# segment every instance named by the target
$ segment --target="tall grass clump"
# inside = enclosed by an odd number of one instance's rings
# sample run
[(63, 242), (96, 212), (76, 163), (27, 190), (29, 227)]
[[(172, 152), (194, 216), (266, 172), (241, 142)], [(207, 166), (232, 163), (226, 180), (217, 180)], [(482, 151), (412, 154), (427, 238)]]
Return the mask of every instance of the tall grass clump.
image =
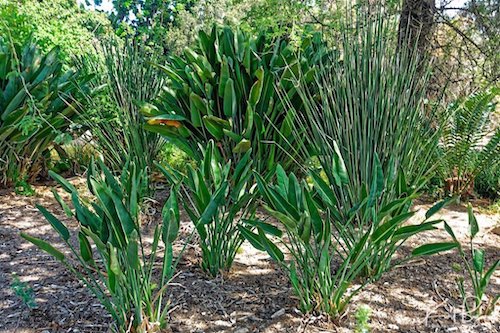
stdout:
[[(337, 142), (350, 177), (347, 189), (334, 194), (346, 201), (351, 208), (364, 191), (368, 191), (372, 179), (376, 177), (374, 168), (376, 156), (380, 159), (382, 170), (389, 176), (383, 181), (388, 187), (380, 200), (389, 200), (399, 195), (395, 178), (404, 172), (406, 186), (420, 187), (432, 169), (432, 152), (436, 149), (439, 135), (432, 125), (432, 116), (424, 103), (429, 74), (429, 69), (418, 72), (421, 62), (417, 53), (410, 49), (397, 49), (397, 39), (393, 34), (397, 22), (388, 18), (358, 11), (356, 17), (347, 19), (341, 38), (339, 50), (321, 62), (312, 84), (304, 82), (301, 75), (293, 78), (305, 107), (294, 110), (301, 115), (294, 134), (308, 138), (308, 144), (301, 152), (307, 156), (317, 157), (324, 171), (331, 170), (335, 163), (333, 139)], [(332, 175), (327, 173), (328, 181), (334, 181)], [(294, 109), (293, 103), (289, 103), (289, 108)]]
[[(301, 108), (295, 108), (293, 103), (282, 93), (283, 98), (293, 112), (297, 113), (299, 121), (294, 125), (294, 136), (304, 137), (307, 143), (301, 147), (301, 154), (317, 161), (328, 186), (341, 184), (341, 180), (335, 170), (344, 169), (349, 176), (343, 185), (332, 188), (330, 199), (338, 203), (338, 212), (342, 220), (351, 221), (348, 227), (338, 224), (333, 225), (344, 235), (345, 246), (352, 250), (364, 235), (367, 228), (377, 227), (381, 210), (396, 199), (411, 198), (393, 212), (394, 216), (408, 212), (413, 197), (432, 175), (436, 169), (434, 158), (440, 134), (438, 125), (424, 102), (429, 73), (426, 62), (422, 62), (417, 53), (410, 49), (398, 49), (395, 33), (397, 22), (379, 12), (366, 13), (360, 8), (356, 13), (349, 16), (345, 21), (338, 50), (322, 61), (311, 84), (304, 80), (304, 73), (292, 78), (303, 103)], [(372, 262), (373, 267), (367, 267), (366, 274), (377, 274), (382, 270), (375, 256), (365, 259)], [(363, 208), (358, 205), (367, 197), (371, 198)], [(337, 156), (343, 156), (343, 165)], [(355, 216), (350, 215), (355, 210)]]
[(84, 115), (83, 125), (92, 133), (92, 142), (97, 148), (106, 164), (115, 172), (120, 172), (127, 159), (132, 156), (134, 162), (141, 170), (145, 168), (151, 169), (155, 159), (161, 151), (164, 141), (159, 135), (146, 130), (144, 118), (139, 111), (145, 103), (151, 102), (159, 95), (164, 81), (162, 72), (152, 64), (156, 59), (155, 55), (139, 44), (133, 43), (124, 45), (111, 41), (104, 41), (98, 47), (103, 58), (87, 56), (77, 60), (78, 66), (87, 72), (95, 75), (92, 92), (87, 90), (85, 107), (89, 110)]

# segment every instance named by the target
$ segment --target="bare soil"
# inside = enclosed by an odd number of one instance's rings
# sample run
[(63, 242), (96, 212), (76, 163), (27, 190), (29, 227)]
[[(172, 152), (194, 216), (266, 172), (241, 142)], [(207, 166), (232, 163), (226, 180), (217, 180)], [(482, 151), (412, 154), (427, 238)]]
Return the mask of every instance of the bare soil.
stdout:
[[(302, 315), (296, 308), (296, 302), (287, 278), (265, 253), (257, 251), (246, 242), (237, 257), (233, 269), (222, 278), (210, 279), (199, 269), (199, 253), (196, 246), (190, 246), (178, 268), (178, 273), (168, 292), (171, 301), (170, 320), (172, 332), (208, 333), (221, 332), (243, 333), (256, 332), (276, 333), (281, 332), (354, 332), (355, 326), (354, 314), (359, 306), (366, 305), (372, 310), (370, 324), (371, 332), (500, 332), (500, 305), (490, 317), (470, 320), (464, 317), (455, 283), (458, 274), (450, 266), (460, 260), (455, 252), (425, 258), (394, 269), (355, 297), (347, 314), (339, 323), (328, 322), (325, 318)], [(12, 190), (0, 190), (0, 333), (69, 332), (107, 332), (111, 319), (93, 295), (58, 262), (20, 238), (19, 233), (24, 232), (60, 244), (58, 237), (33, 205), (42, 204), (66, 222), (69, 228), (77, 228), (75, 221), (66, 218), (50, 192), (51, 183), (35, 186), (37, 196), (27, 197), (14, 194)], [(493, 232), (500, 224), (500, 215), (476, 214), (481, 231), (477, 241), (486, 251), (488, 265), (500, 257), (500, 236)], [(464, 206), (451, 206), (441, 212), (441, 218), (446, 219), (463, 242), (467, 239), (467, 212)], [(29, 310), (12, 290), (11, 285), (15, 275), (32, 287), (37, 305), (36, 309)], [(418, 244), (448, 240), (447, 235), (443, 229), (425, 233), (409, 243), (401, 251), (402, 256)], [(500, 293), (500, 275), (497, 270), (492, 279), (488, 291), (490, 295)], [(413, 208), (418, 211), (415, 223), (432, 204), (421, 203)], [(150, 210), (150, 224), (155, 224), (160, 213), (153, 203)], [(185, 217), (179, 246), (191, 229), (191, 225)], [(77, 178), (70, 180), (77, 186), (82, 186), (84, 180)]]

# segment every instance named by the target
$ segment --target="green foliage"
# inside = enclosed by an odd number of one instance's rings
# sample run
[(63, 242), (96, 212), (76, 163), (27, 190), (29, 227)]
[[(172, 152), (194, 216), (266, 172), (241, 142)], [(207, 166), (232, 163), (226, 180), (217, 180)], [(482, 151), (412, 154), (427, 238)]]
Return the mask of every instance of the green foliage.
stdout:
[(283, 98), (298, 116), (293, 135), (305, 138), (307, 143), (299, 148), (298, 154), (319, 162), (322, 178), (318, 173), (312, 172), (313, 183), (323, 192), (322, 196), (337, 222), (332, 225), (340, 235), (345, 253), (339, 252), (344, 261), (366, 241), (364, 264), (358, 268), (363, 276), (376, 279), (391, 267), (394, 253), (409, 236), (431, 227), (439, 220), (416, 228), (403, 237), (388, 238), (381, 242), (376, 237), (388, 236), (398, 231), (413, 214), (409, 209), (418, 192), (433, 174), (435, 168), (433, 159), (440, 133), (432, 128), (423, 103), (428, 74), (426, 68), (419, 68), (418, 56), (409, 50), (397, 50), (397, 41), (391, 37), (396, 22), (386, 19), (381, 12), (366, 13), (358, 11), (354, 17), (349, 16), (345, 22), (338, 53), (332, 54), (321, 63), (312, 83), (305, 82), (303, 74), (293, 78), (303, 103), (303, 108), (294, 108), (295, 103), (283, 94)]
[[(300, 147), (300, 154), (312, 158), (317, 158), (330, 184), (339, 183), (338, 174), (332, 172), (341, 167), (350, 175), (347, 186), (334, 191), (336, 201), (345, 202), (345, 211), (353, 209), (366, 194), (375, 191), (377, 195), (373, 204), (376, 213), (388, 203), (405, 195), (410, 196), (422, 187), (435, 170), (432, 159), (439, 137), (439, 132), (433, 129), (428, 114), (432, 114), (423, 104), (428, 76), (428, 68), (419, 68), (419, 62), (415, 51), (398, 49), (394, 34), (396, 21), (385, 18), (380, 9), (369, 13), (361, 12), (347, 18), (343, 24), (338, 50), (322, 62), (312, 83), (304, 81), (305, 73), (293, 78), (303, 102), (303, 108), (297, 108), (293, 102), (288, 103), (300, 121), (294, 126), (293, 135), (306, 138), (306, 144)], [(337, 149), (344, 157), (345, 165), (339, 165), (336, 159)], [(358, 223), (365, 226), (365, 216), (359, 214)], [(338, 142), (338, 147), (332, 144), (332, 138)], [(288, 101), (288, 97), (283, 93), (283, 98)], [(370, 187), (376, 181), (377, 187)]]
[(277, 41), (274, 46), (267, 46), (264, 34), (254, 39), (238, 30), (234, 31), (227, 27), (220, 28), (214, 27), (209, 34), (200, 31), (197, 47), (193, 50), (188, 48), (181, 57), (173, 56), (167, 65), (162, 68), (168, 76), (168, 85), (157, 106), (149, 105), (141, 111), (148, 117), (147, 129), (161, 134), (197, 161), (201, 159), (198, 145), (205, 146), (209, 140), (214, 140), (222, 156), (237, 162), (245, 152), (252, 148), (252, 158), (255, 164), (255, 168), (264, 174), (279, 162), (288, 168), (299, 156), (289, 152), (289, 146), (302, 147), (303, 138), (299, 136), (291, 136), (296, 111), (285, 112), (286, 108), (277, 95), (275, 86), (279, 86), (292, 102), (301, 101), (293, 85), (287, 79), (300, 71), (307, 73), (311, 79), (312, 65), (320, 60), (324, 54), (319, 35), (303, 41), (301, 56), (297, 56), (285, 41)]
[[(160, 51), (159, 55), (166, 54), (169, 50), (168, 36), (171, 28), (177, 26), (177, 18), (179, 14), (185, 11), (189, 11), (198, 0), (178, 0), (174, 1), (156, 0), (112, 0), (113, 10), (109, 13), (109, 17), (118, 35), (124, 37), (143, 41), (150, 48)], [(98, 6), (102, 4), (102, 0), (87, 0), (88, 5), (93, 3)]]
[(26, 282), (22, 282), (16, 274), (12, 274), (12, 280), (11, 287), (15, 294), (15, 295), (19, 297), (28, 309), (33, 309), (37, 307), (33, 290)]
[[(310, 173), (314, 183), (312, 188), (304, 181), (300, 182), (293, 173), (287, 175), (282, 168), (278, 166), (276, 176), (277, 184), (270, 185), (260, 176), (256, 176), (259, 189), (266, 204), (265, 208), (272, 217), (276, 218), (288, 241), (281, 240), (282, 231), (270, 224), (261, 221), (249, 224), (257, 229), (257, 233), (244, 226), (240, 226), (241, 233), (255, 248), (268, 252), (271, 257), (279, 263), (288, 274), (294, 291), (299, 299), (299, 307), (302, 312), (307, 313), (314, 311), (322, 312), (333, 318), (338, 318), (343, 314), (351, 299), (367, 285), (395, 266), (418, 256), (429, 255), (452, 249), (457, 245), (453, 243), (427, 244), (414, 249), (410, 255), (395, 260), (396, 251), (410, 238), (429, 230), (433, 230), (441, 220), (429, 220), (433, 215), (446, 205), (448, 201), (441, 202), (432, 207), (425, 215), (425, 220), (418, 224), (406, 225), (405, 222), (415, 213), (402, 209), (412, 198), (406, 196), (388, 203), (376, 212), (372, 203), (378, 194), (374, 191), (362, 198), (358, 204), (348, 212), (341, 212), (344, 202), (335, 200), (334, 189), (341, 189), (349, 184), (348, 175), (340, 170), (333, 171), (341, 182), (337, 184), (328, 184), (316, 173)], [(268, 238), (266, 234), (278, 237), (281, 244), (291, 256), (290, 262), (284, 260), (284, 253)], [(362, 226), (356, 224), (357, 215), (366, 216), (370, 223)], [(339, 165), (344, 165), (340, 153), (336, 158)], [(372, 186), (378, 183), (375, 179)]]
[(474, 183), (474, 189), (480, 196), (493, 199), (493, 200), (500, 199), (500, 160), (495, 164), (490, 165), (479, 173), (476, 177)]
[(15, 182), (14, 186), (14, 190), (17, 195), (28, 196), (32, 196), (36, 194), (36, 192), (30, 184), (24, 179), (20, 179)]
[(59, 49), (55, 48), (45, 55), (41, 54), (37, 46), (31, 40), (22, 46), (14, 43), (0, 39), (0, 162), (0, 183), (6, 184), (15, 180), (30, 180), (37, 176), (42, 169), (46, 167), (46, 161), (49, 156), (49, 149), (77, 116), (76, 101), (78, 90), (75, 84), (78, 80), (81, 86), (85, 87), (89, 78), (71, 70), (64, 71), (58, 57)]
[(55, 145), (51, 153), (51, 161), (50, 170), (57, 173), (67, 172), (72, 175), (81, 175), (88, 167), (92, 161), (99, 158), (99, 153), (95, 147), (90, 143), (85, 142), (84, 135), (77, 139), (61, 146), (59, 145)]
[(163, 147), (158, 157), (159, 163), (162, 165), (166, 164), (171, 168), (179, 171), (183, 173), (187, 172), (187, 165), (195, 166), (195, 162), (184, 152), (171, 143), (166, 143)]
[[(163, 222), (155, 227), (151, 245), (145, 242), (140, 216), (140, 207), (142, 200), (140, 189), (146, 178), (144, 170), (137, 169), (133, 163), (126, 163), (120, 178), (115, 178), (101, 162), (98, 166), (94, 164), (89, 167), (87, 182), (91, 197), (77, 190), (61, 176), (53, 173), (51, 175), (71, 197), (74, 211), (58, 195), (54, 196), (68, 216), (76, 218), (80, 225), (79, 230), (72, 233), (61, 220), (41, 206), (37, 207), (60, 237), (63, 242), (70, 251), (71, 257), (61, 252), (45, 241), (22, 233), (21, 236), (56, 258), (91, 290), (114, 319), (115, 331), (122, 332), (155, 332), (167, 326), (168, 301), (164, 300), (163, 296), (175, 270), (175, 266), (172, 245), (178, 234), (180, 221), (176, 193), (174, 188), (163, 209)], [(160, 241), (165, 248), (160, 271), (155, 264), (156, 260), (160, 253)]]
[[(473, 183), (478, 174), (489, 168), (493, 171), (500, 163), (500, 127), (492, 130), (489, 127), (489, 118), (496, 105), (493, 101), (498, 95), (500, 90), (496, 87), (491, 90), (474, 94), (466, 98), (457, 100), (449, 105), (448, 111), (451, 116), (443, 130), (442, 145), (443, 154), (442, 165), (442, 174), (448, 183), (449, 190), (455, 194), (463, 194), (468, 192), (469, 185)], [(492, 131), (491, 136), (487, 139), (488, 131)]]
[(371, 309), (367, 306), (360, 306), (357, 310), (355, 314), (356, 324), (355, 333), (370, 333), (369, 319), (370, 321)]
[(86, 93), (85, 108), (92, 109), (93, 113), (88, 112), (83, 115), (82, 124), (91, 131), (94, 144), (106, 163), (115, 173), (119, 172), (130, 156), (139, 169), (152, 168), (155, 160), (164, 145), (164, 139), (157, 134), (147, 131), (145, 122), (139, 110), (144, 103), (150, 102), (157, 97), (163, 84), (163, 75), (158, 69), (150, 64), (156, 59), (154, 53), (150, 53), (140, 44), (129, 43), (123, 46), (115, 42), (102, 42), (101, 49), (104, 56), (104, 64), (94, 57), (81, 57), (79, 67), (87, 73), (94, 73), (97, 77), (93, 84), (94, 89)]
[(217, 150), (213, 141), (209, 141), (207, 147), (204, 151), (204, 157), (197, 167), (187, 166), (187, 172), (184, 174), (169, 167), (165, 168), (160, 167), (168, 179), (175, 184), (180, 184), (183, 195), (184, 207), (195, 226), (199, 238), (199, 242), (202, 252), (202, 261), (201, 265), (204, 271), (214, 277), (230, 269), (236, 254), (243, 241), (238, 228), (242, 221), (254, 219), (256, 207), (255, 194), (252, 188), (252, 174), (251, 169), (253, 165), (251, 158), (251, 150), (244, 154), (238, 163), (226, 162)]
[[(486, 256), (485, 250), (476, 247), (474, 243), (474, 239), (479, 232), (479, 227), (470, 203), (468, 209), (469, 235), (469, 243), (467, 247), (463, 247), (456, 237), (453, 231), (449, 225), (445, 224), (445, 229), (452, 238), (459, 252), (462, 262), (462, 267), (458, 267), (460, 271), (464, 267), (467, 275), (458, 277), (456, 281), (461, 296), (463, 301), (464, 308), (468, 315), (477, 316), (488, 315), (492, 313), (496, 304), (500, 298), (500, 294), (492, 295), (488, 297), (485, 293), (492, 276), (500, 265), (500, 260), (497, 259), (489, 268), (485, 266)], [(465, 282), (465, 278), (469, 279), (472, 289), (468, 291)]]
[(10, 34), (16, 43), (24, 44), (32, 37), (36, 40), (43, 53), (47, 53), (56, 46), (61, 49), (57, 56), (66, 64), (70, 62), (72, 56), (85, 54), (94, 50), (92, 44), (95, 37), (110, 37), (114, 34), (110, 22), (104, 14), (85, 10), (79, 7), (75, 1), (67, 0), (27, 0), (11, 1), (0, 0), (0, 17), (2, 22), (0, 26), (0, 35), (4, 36)]

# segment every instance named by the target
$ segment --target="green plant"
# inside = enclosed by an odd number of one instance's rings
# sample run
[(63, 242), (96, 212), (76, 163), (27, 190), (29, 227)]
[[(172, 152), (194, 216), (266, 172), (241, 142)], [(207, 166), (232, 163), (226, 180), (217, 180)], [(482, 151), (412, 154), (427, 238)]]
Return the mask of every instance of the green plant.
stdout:
[(36, 194), (36, 192), (32, 186), (25, 180), (27, 179), (20, 179), (15, 182), (14, 186), (14, 190), (16, 194), (24, 196), (32, 196)]
[(15, 178), (29, 181), (35, 178), (46, 166), (50, 148), (54, 142), (68, 127), (77, 116), (75, 98), (79, 94), (75, 83), (78, 79), (81, 85), (85, 86), (88, 78), (70, 70), (65, 72), (58, 58), (59, 48), (54, 48), (45, 55), (41, 55), (37, 46), (30, 40), (24, 45), (18, 45), (9, 40), (0, 39), (0, 104), (0, 184), (10, 184)]
[(164, 164), (168, 165), (172, 168), (180, 171), (184, 173), (187, 171), (187, 166), (190, 165), (194, 167), (195, 163), (185, 152), (181, 150), (171, 143), (167, 142), (160, 153), (158, 157), (159, 163), (163, 165)]
[[(500, 163), (500, 128), (490, 130), (488, 121), (491, 113), (495, 110), (496, 103), (492, 102), (499, 95), (499, 88), (494, 88), (487, 91), (477, 93), (451, 103), (448, 108), (448, 112), (451, 116), (444, 127), (442, 141), (443, 158), (442, 175), (445, 180), (447, 193), (471, 195), (476, 177), (490, 167), (497, 168)], [(491, 137), (485, 142), (488, 132), (492, 131)]]
[(495, 165), (495, 163), (491, 163), (485, 168), (480, 172), (477, 175), (474, 180), (474, 189), (478, 195), (495, 200), (500, 199), (500, 158)]
[(78, 140), (75, 140), (63, 145), (55, 145), (52, 152), (50, 169), (56, 173), (61, 173), (65, 171), (69, 172), (71, 174), (82, 174), (86, 170), (93, 160), (100, 158), (99, 153), (95, 147), (95, 146), (87, 142), (80, 137)]
[(103, 37), (116, 38), (111, 23), (103, 12), (83, 9), (76, 1), (60, 0), (24, 0), (20, 1), (0, 0), (0, 36), (11, 35), (15, 43), (25, 44), (30, 38), (34, 38), (43, 53), (47, 53), (57, 45), (60, 49), (57, 57), (66, 65), (70, 65), (72, 57), (95, 51), (92, 46), (94, 39)]
[[(265, 209), (276, 219), (286, 234), (287, 241), (280, 240), (283, 230), (263, 221), (246, 221), (247, 226), (239, 226), (241, 234), (256, 248), (265, 251), (282, 266), (289, 276), (294, 292), (298, 296), (300, 310), (306, 313), (314, 311), (323, 312), (335, 319), (341, 316), (352, 298), (368, 284), (395, 266), (419, 256), (432, 254), (457, 247), (455, 243), (446, 243), (428, 244), (415, 248), (410, 255), (394, 259), (396, 251), (410, 238), (422, 232), (433, 229), (440, 220), (429, 219), (450, 200), (439, 202), (426, 213), (423, 223), (407, 225), (403, 224), (415, 213), (400, 209), (412, 199), (406, 196), (388, 203), (377, 212), (373, 206), (376, 197), (380, 195), (378, 190), (371, 191), (350, 211), (341, 213), (343, 202), (337, 201), (333, 190), (344, 187), (349, 183), (341, 154), (336, 157), (338, 168), (332, 171), (338, 181), (330, 185), (322, 179), (318, 173), (310, 173), (313, 183), (312, 189), (305, 181), (300, 182), (293, 173), (287, 175), (281, 167), (277, 168), (276, 176), (277, 184), (270, 185), (260, 176), (256, 175), (259, 190), (266, 204)], [(286, 248), (291, 257), (289, 263), (285, 258), (284, 253), (268, 238), (266, 234), (278, 237), (280, 244)], [(355, 223), (358, 214), (367, 215), (366, 219), (371, 222), (361, 226)], [(372, 188), (381, 184), (375, 178)]]
[(18, 296), (22, 301), (24, 305), (25, 304), (28, 309), (33, 309), (37, 307), (33, 290), (26, 282), (22, 282), (16, 274), (12, 274), (12, 280), (11, 287), (17, 297)]
[(147, 168), (151, 171), (155, 160), (163, 147), (165, 140), (158, 134), (146, 131), (144, 117), (138, 112), (142, 105), (155, 99), (159, 94), (164, 81), (162, 72), (151, 64), (155, 59), (155, 54), (150, 53), (143, 45), (137, 43), (122, 45), (115, 41), (103, 41), (100, 46), (104, 59), (89, 56), (80, 58), (78, 64), (82, 71), (93, 73), (96, 77), (92, 82), (92, 90), (85, 89), (86, 94), (85, 107), (95, 111), (85, 114), (82, 120), (83, 125), (90, 130), (96, 148), (102, 155), (105, 162), (116, 174), (120, 171), (130, 155), (139, 169)]
[[(174, 273), (178, 260), (174, 261), (172, 244), (178, 235), (180, 219), (177, 204), (176, 189), (172, 189), (171, 194), (164, 207), (162, 224), (155, 227), (151, 244), (145, 240), (140, 217), (140, 207), (142, 200), (140, 188), (146, 177), (144, 170), (137, 169), (133, 163), (127, 163), (119, 179), (115, 178), (101, 162), (98, 166), (94, 164), (89, 167), (87, 182), (91, 197), (76, 190), (74, 186), (55, 173), (50, 174), (72, 198), (73, 211), (54, 190), (55, 197), (61, 205), (67, 215), (75, 217), (81, 227), (73, 234), (62, 221), (41, 206), (37, 207), (61, 238), (70, 251), (70, 255), (64, 254), (44, 240), (21, 233), (21, 236), (57, 259), (70, 271), (85, 284), (104, 306), (114, 320), (114, 330), (118, 332), (157, 332), (167, 326), (167, 313), (169, 303), (163, 296)], [(159, 242), (163, 243), (164, 251), (159, 271), (155, 262), (162, 252)]]
[(461, 257), (462, 265), (458, 267), (460, 271), (464, 268), (472, 288), (467, 291), (465, 283), (465, 276), (458, 277), (456, 281), (467, 314), (474, 316), (488, 315), (492, 313), (496, 304), (500, 298), (499, 294), (486, 297), (486, 290), (493, 274), (500, 264), (500, 260), (497, 259), (488, 269), (485, 265), (485, 253), (484, 249), (477, 248), (474, 243), (474, 238), (479, 232), (479, 227), (471, 205), (468, 205), (469, 242), (468, 246), (464, 248), (458, 240), (450, 226), (445, 223), (445, 229), (452, 238), (455, 243)]
[(362, 306), (358, 307), (355, 314), (356, 324), (355, 333), (369, 333), (370, 329), (369, 322), (371, 314), (371, 309), (367, 306)]
[(197, 46), (193, 49), (187, 48), (182, 57), (172, 56), (166, 66), (160, 66), (165, 72), (168, 78), (166, 89), (155, 105), (146, 105), (142, 111), (148, 119), (147, 129), (161, 134), (195, 160), (200, 160), (202, 155), (198, 148), (199, 143), (204, 146), (211, 140), (215, 140), (217, 148), (225, 159), (237, 163), (243, 154), (251, 148), (255, 169), (264, 174), (273, 169), (278, 161), (286, 168), (293, 166), (294, 160), (300, 160), (301, 156), (286, 148), (293, 146), (300, 147), (304, 144), (302, 136), (291, 136), (295, 113), (287, 110), (277, 95), (275, 86), (280, 87), (292, 102), (301, 102), (294, 85), (287, 79), (300, 71), (307, 73), (309, 78), (314, 70), (313, 66), (326, 54), (319, 33), (302, 41), (300, 54), (293, 52), (293, 47), (282, 39), (269, 46), (264, 34), (254, 38), (238, 30), (234, 31), (227, 27), (214, 27), (210, 33), (200, 31)]
[[(344, 203), (345, 210), (353, 209), (370, 190), (375, 178), (384, 187), (376, 199), (375, 212), (385, 205), (405, 195), (410, 196), (422, 188), (436, 169), (432, 159), (439, 137), (439, 131), (433, 128), (432, 110), (424, 102), (429, 73), (429, 69), (419, 62), (418, 54), (413, 50), (398, 48), (395, 34), (397, 21), (385, 17), (382, 9), (378, 8), (368, 12), (361, 7), (341, 22), (342, 27), (337, 52), (333, 52), (320, 63), (311, 81), (304, 72), (291, 78), (301, 98), (302, 104), (290, 101), (285, 92), (281, 94), (289, 109), (297, 115), (292, 136), (305, 138), (306, 144), (292, 148), (300, 150), (300, 154), (309, 159), (317, 158), (330, 184), (334, 184), (336, 175), (331, 172), (336, 166), (335, 152), (337, 148), (344, 158), (346, 171), (350, 175), (347, 186), (333, 190), (336, 200)], [(363, 215), (357, 215), (357, 222), (363, 229), (366, 225)], [(385, 179), (376, 174), (381, 170)], [(375, 167), (379, 161), (382, 169)], [(337, 147), (332, 144), (334, 140), (338, 143)]]
[(194, 224), (199, 238), (199, 242), (202, 252), (202, 268), (212, 276), (216, 276), (230, 269), (236, 254), (243, 241), (238, 228), (242, 221), (254, 219), (256, 207), (255, 196), (253, 188), (251, 150), (247, 151), (236, 165), (230, 161), (226, 163), (216, 148), (213, 141), (209, 141), (204, 153), (204, 158), (195, 168), (187, 164), (187, 172), (184, 174), (169, 167), (165, 168), (159, 167), (173, 184), (179, 184), (183, 193), (184, 208)]

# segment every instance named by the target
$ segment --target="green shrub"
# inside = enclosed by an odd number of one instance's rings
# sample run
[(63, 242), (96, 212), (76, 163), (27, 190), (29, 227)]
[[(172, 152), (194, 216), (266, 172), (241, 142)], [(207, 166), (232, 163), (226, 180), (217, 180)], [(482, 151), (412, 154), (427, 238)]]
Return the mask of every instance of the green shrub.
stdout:
[(474, 189), (480, 196), (488, 198), (495, 200), (500, 199), (500, 160), (495, 164), (490, 164), (479, 173), (476, 175), (474, 182)]
[[(489, 131), (489, 116), (495, 109), (494, 99), (499, 95), (499, 88), (494, 88), (487, 91), (477, 93), (449, 104), (448, 112), (451, 116), (444, 127), (441, 148), (443, 152), (442, 167), (442, 176), (445, 180), (446, 190), (454, 194), (472, 195), (476, 177), (481, 174), (486, 178), (490, 172), (497, 172), (500, 164), (500, 128), (494, 129), (491, 137), (485, 143), (485, 138)], [(492, 178), (491, 189), (482, 187), (484, 183), (479, 183), (479, 190), (494, 191), (500, 183)]]
[[(424, 245), (414, 249), (410, 256), (396, 258), (395, 253), (408, 239), (428, 230), (433, 230), (440, 221), (429, 219), (450, 200), (441, 202), (431, 208), (426, 214), (423, 222), (413, 225), (404, 224), (415, 213), (402, 209), (412, 198), (406, 196), (388, 203), (377, 211), (372, 205), (381, 192), (376, 187), (380, 185), (376, 178), (371, 185), (373, 190), (360, 200), (358, 204), (348, 212), (341, 212), (343, 201), (337, 201), (334, 192), (348, 186), (349, 180), (340, 153), (336, 158), (339, 168), (331, 172), (339, 182), (328, 185), (317, 173), (310, 173), (314, 183), (312, 188), (304, 181), (300, 182), (293, 173), (288, 175), (278, 166), (276, 175), (277, 183), (270, 186), (262, 177), (257, 176), (258, 187), (266, 204), (265, 208), (279, 223), (280, 229), (263, 221), (248, 221), (246, 226), (239, 227), (242, 234), (255, 248), (267, 252), (287, 272), (294, 291), (299, 300), (299, 307), (302, 312), (307, 313), (317, 311), (336, 319), (343, 314), (351, 299), (367, 285), (395, 266), (418, 256), (427, 255), (454, 248), (456, 243), (441, 243)], [(283, 252), (265, 234), (270, 234), (279, 238), (279, 244), (286, 248), (291, 260), (286, 260)], [(368, 223), (362, 226), (356, 224), (357, 215), (366, 216)], [(280, 239), (282, 232), (286, 233), (287, 242)], [(256, 227), (257, 233), (251, 231)]]
[(31, 41), (21, 46), (0, 38), (0, 183), (5, 185), (17, 180), (29, 181), (35, 178), (42, 170), (46, 169), (46, 162), (49, 157), (49, 149), (53, 144), (65, 131), (77, 115), (75, 98), (79, 94), (75, 84), (78, 79), (81, 86), (86, 86), (89, 77), (79, 76), (78, 72), (62, 70), (62, 64), (58, 59), (59, 48), (54, 48), (45, 55), (41, 55), (36, 45)]
[(253, 180), (251, 169), (253, 165), (251, 158), (251, 149), (244, 154), (238, 163), (226, 162), (217, 150), (213, 141), (209, 141), (207, 147), (204, 151), (204, 157), (197, 167), (187, 166), (187, 172), (184, 174), (169, 167), (161, 169), (171, 182), (180, 185), (183, 196), (184, 207), (195, 226), (199, 238), (199, 242), (202, 252), (202, 269), (214, 277), (230, 269), (236, 254), (243, 241), (238, 228), (242, 221), (254, 219), (256, 207), (255, 194), (252, 188)]
[(370, 332), (369, 319), (370, 321), (371, 309), (367, 306), (360, 306), (355, 313), (356, 325), (355, 333), (368, 333)]
[[(140, 216), (140, 207), (142, 200), (140, 189), (146, 177), (144, 170), (137, 169), (133, 163), (127, 163), (120, 178), (115, 178), (107, 168), (101, 163), (98, 168), (94, 163), (89, 167), (87, 182), (91, 197), (77, 190), (69, 183), (57, 174), (51, 173), (65, 191), (70, 193), (74, 211), (65, 203), (54, 190), (54, 195), (68, 216), (74, 216), (81, 227), (73, 235), (62, 221), (41, 206), (37, 207), (61, 238), (70, 251), (70, 255), (66, 255), (45, 241), (22, 233), (21, 236), (57, 259), (90, 289), (114, 319), (114, 330), (118, 332), (156, 332), (167, 326), (168, 302), (163, 296), (169, 283), (173, 276), (178, 259), (174, 262), (172, 243), (177, 237), (180, 222), (177, 204), (176, 190), (172, 189), (171, 194), (163, 209), (163, 222), (155, 228), (151, 245), (145, 241)], [(157, 270), (156, 261), (160, 254), (160, 241), (166, 249), (161, 260), (161, 268)]]
[(264, 174), (279, 162), (285, 167), (292, 166), (295, 160), (301, 161), (301, 156), (288, 147), (299, 147), (303, 145), (303, 136), (292, 136), (292, 127), (296, 114), (281, 101), (274, 86), (280, 87), (292, 102), (301, 102), (294, 86), (288, 79), (300, 71), (307, 73), (312, 80), (313, 64), (318, 63), (325, 53), (319, 34), (303, 40), (300, 55), (292, 51), (293, 47), (283, 40), (278, 40), (270, 46), (264, 35), (254, 38), (238, 30), (234, 31), (227, 27), (219, 28), (215, 26), (209, 34), (200, 30), (197, 47), (193, 49), (187, 48), (181, 57), (172, 56), (166, 66), (161, 66), (168, 78), (167, 87), (156, 105), (148, 105), (143, 108), (143, 114), (148, 117), (147, 129), (161, 134), (196, 160), (200, 160), (202, 155), (198, 148), (199, 144), (204, 147), (211, 140), (215, 140), (217, 148), (225, 159), (236, 163), (243, 154), (251, 148), (255, 168)]

